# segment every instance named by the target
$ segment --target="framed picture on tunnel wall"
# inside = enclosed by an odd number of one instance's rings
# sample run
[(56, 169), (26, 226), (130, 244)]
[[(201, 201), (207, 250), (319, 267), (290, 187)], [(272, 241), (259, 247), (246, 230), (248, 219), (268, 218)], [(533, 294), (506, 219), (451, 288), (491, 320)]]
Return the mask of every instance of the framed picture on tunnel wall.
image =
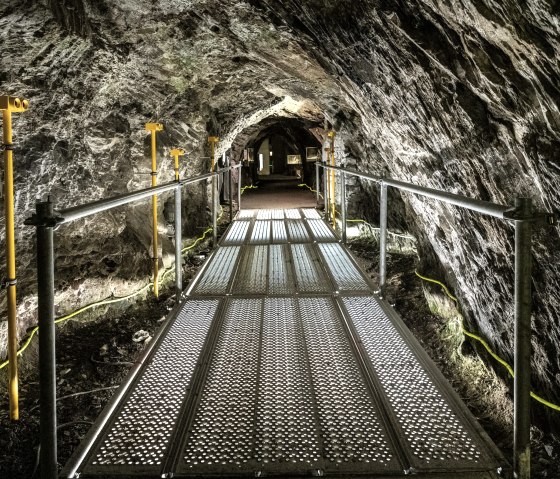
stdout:
[(291, 165), (300, 164), (301, 164), (301, 155), (287, 155), (287, 164)]
[(316, 147), (306, 147), (306, 161), (309, 162), (313, 162), (320, 161), (320, 149)]

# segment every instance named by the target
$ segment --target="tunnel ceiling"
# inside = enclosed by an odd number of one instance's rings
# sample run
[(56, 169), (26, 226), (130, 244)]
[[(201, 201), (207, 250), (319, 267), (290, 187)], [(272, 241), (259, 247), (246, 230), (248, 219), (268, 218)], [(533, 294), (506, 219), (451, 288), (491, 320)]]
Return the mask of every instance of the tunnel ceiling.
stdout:
[[(539, 208), (559, 210), (560, 137), (559, 6), (554, 0), (511, 0), (403, 1), (346, 0), (224, 1), (80, 0), (29, 2), (13, 0), (0, 6), (1, 90), (31, 98), (31, 110), (15, 119), (18, 238), (22, 327), (33, 321), (31, 234), (21, 224), (39, 199), (50, 193), (59, 207), (148, 185), (148, 140), (143, 124), (151, 119), (165, 123), (160, 139), (160, 183), (173, 177), (168, 148), (181, 145), (191, 153), (181, 173), (194, 174), (208, 170), (206, 137), (214, 133), (222, 138), (218, 152), (242, 147), (267, 125), (286, 117), (322, 126), (324, 118), (337, 130), (337, 160), (366, 171), (384, 172), (396, 178), (510, 205), (518, 195), (532, 196)], [(443, 274), (458, 293), (470, 326), (481, 331), (502, 354), (511, 359), (512, 323), (512, 228), (491, 220), (405, 195), (400, 215), (419, 238), (426, 269)], [(59, 302), (69, 308), (87, 299), (84, 284), (101, 297), (123, 286), (119, 277), (126, 276), (128, 287), (150, 268), (146, 263), (150, 240), (142, 207), (132, 207), (58, 233)], [(536, 234), (534, 385), (550, 398), (560, 400), (560, 296), (560, 258), (557, 228)], [(194, 190), (188, 209), (202, 224), (206, 190)], [(359, 185), (348, 190), (350, 195), (358, 195)]]

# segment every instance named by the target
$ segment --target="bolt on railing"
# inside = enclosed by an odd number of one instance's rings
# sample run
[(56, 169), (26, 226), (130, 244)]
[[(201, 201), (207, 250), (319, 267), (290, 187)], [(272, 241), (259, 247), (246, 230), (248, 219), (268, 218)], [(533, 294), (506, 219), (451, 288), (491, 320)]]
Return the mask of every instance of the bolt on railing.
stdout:
[[(515, 223), (515, 273), (514, 296), (515, 309), (514, 394), (514, 444), (513, 459), (514, 477), (518, 479), (530, 479), (530, 390), (531, 362), (531, 253), (532, 246), (531, 233), (533, 224), (556, 225), (556, 216), (551, 213), (533, 211), (531, 198), (517, 198), (514, 207), (502, 205), (387, 178), (377, 176), (342, 167), (330, 166), (325, 163), (316, 162), (317, 176), (320, 166), (325, 170), (339, 171), (342, 177), (340, 190), (341, 200), (341, 208), (344, 213), (341, 226), (342, 240), (346, 242), (346, 191), (344, 183), (347, 175), (358, 177), (379, 183), (380, 187), (380, 239), (379, 294), (381, 298), (386, 298), (386, 289), (387, 267), (386, 263), (387, 213), (387, 186), (400, 190), (427, 197), (473, 211)], [(327, 215), (329, 202), (327, 187), (325, 190), (324, 204)]]

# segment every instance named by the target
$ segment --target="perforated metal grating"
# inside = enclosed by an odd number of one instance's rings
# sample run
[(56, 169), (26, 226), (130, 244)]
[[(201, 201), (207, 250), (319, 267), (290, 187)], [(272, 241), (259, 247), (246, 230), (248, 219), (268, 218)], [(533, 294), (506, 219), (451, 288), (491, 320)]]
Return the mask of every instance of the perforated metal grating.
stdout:
[(284, 211), (286, 218), (293, 219), (301, 219), (301, 216), (299, 210), (295, 209), (286, 209)]
[(370, 289), (368, 284), (351, 260), (348, 254), (340, 244), (336, 243), (325, 243), (317, 245), (322, 254), (325, 262), (329, 269), (336, 283), (337, 290), (345, 292), (350, 291), (367, 291)]
[(293, 294), (295, 291), (295, 282), (292, 270), (289, 249), (287, 245), (269, 245), (269, 294)]
[(417, 467), (427, 468), (478, 465), (482, 453), (471, 432), (467, 431), (394, 326), (375, 300), (370, 297), (343, 298), (344, 304), (371, 360), (374, 369), (404, 434), (411, 452), (417, 460)]
[(307, 232), (307, 230), (303, 221), (288, 220), (286, 223), (289, 235), (290, 242), (295, 243), (308, 242), (311, 240)]
[(291, 248), (296, 279), (297, 290), (300, 292), (323, 292), (330, 291), (332, 286), (330, 282), (324, 273), (320, 265), (319, 261), (311, 244), (291, 244)]
[(402, 469), (396, 460), (380, 422), (378, 414), (357, 365), (332, 301), (328, 298), (303, 298), (299, 300), (305, 337), (321, 425), (324, 455), (331, 468), (343, 468), (349, 464), (357, 463), (374, 464), (398, 471)]
[(317, 469), (321, 462), (321, 453), (309, 374), (306, 361), (304, 340), (296, 314), (296, 300), (289, 298), (271, 298), (264, 301), (264, 310), (258, 396), (256, 412), (256, 459), (263, 464), (280, 465), (284, 464), (284, 471), (287, 464), (295, 465), (295, 470)]
[(268, 244), (270, 241), (270, 237), (271, 221), (261, 221), (259, 220), (254, 222), (254, 225), (250, 240), (250, 244)]
[(198, 282), (194, 291), (197, 294), (226, 294), (230, 280), (233, 275), (235, 266), (240, 250), (240, 246), (223, 246), (218, 249), (213, 257), (209, 260), (210, 262), (207, 268)]
[(288, 240), (287, 232), (285, 222), (276, 220), (272, 222), (272, 243), (286, 243)]
[(255, 215), (255, 210), (242, 210), (238, 212), (238, 214), (237, 218), (239, 219), (243, 219), (248, 218), (246, 219), (253, 218)]
[(229, 304), (225, 313), (223, 325), (220, 331), (212, 362), (191, 431), (188, 432), (188, 443), (183, 457), (187, 468), (202, 472), (210, 468), (214, 471), (225, 465), (230, 473), (242, 469), (252, 460), (254, 448), (255, 404), (256, 399), (260, 328), (262, 300), (252, 299), (233, 299)]
[(305, 208), (307, 209), (302, 209), (302, 211), (304, 215), (305, 218), (312, 219), (321, 219), (321, 218), (318, 212), (314, 209)]
[(267, 289), (267, 285), (268, 269), (267, 265), (268, 245), (258, 245), (256, 246), (246, 246), (243, 250), (240, 263), (233, 287), (235, 293), (240, 294), (246, 294), (250, 293), (261, 294), (266, 293)]
[(188, 301), (168, 331), (143, 374), (120, 411), (94, 456), (92, 466), (160, 466), (167, 451), (168, 443), (204, 342), (219, 302), (218, 300), (209, 299)]
[(313, 239), (319, 242), (332, 241), (336, 241), (336, 238), (334, 234), (324, 221), (312, 219), (308, 220), (308, 224), (311, 230), (313, 235)]
[(247, 235), (251, 222), (249, 221), (235, 221), (229, 229), (225, 237), (222, 241), (222, 245), (239, 245), (243, 244)]

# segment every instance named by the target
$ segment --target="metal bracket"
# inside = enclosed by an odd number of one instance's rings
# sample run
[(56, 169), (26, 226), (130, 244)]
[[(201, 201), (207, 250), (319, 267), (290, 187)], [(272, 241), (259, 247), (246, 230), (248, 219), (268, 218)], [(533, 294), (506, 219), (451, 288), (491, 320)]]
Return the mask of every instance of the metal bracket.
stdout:
[(536, 212), (530, 215), (524, 215), (520, 213), (518, 209), (512, 209), (504, 212), (503, 218), (514, 221), (529, 221), (536, 225), (549, 226), (554, 226), (558, 224), (558, 215), (554, 213), (546, 212)]
[(63, 220), (63, 218), (59, 216), (55, 216), (48, 218), (38, 218), (36, 214), (32, 214), (32, 216), (28, 218), (23, 223), (28, 226), (38, 226), (55, 227), (59, 225)]

